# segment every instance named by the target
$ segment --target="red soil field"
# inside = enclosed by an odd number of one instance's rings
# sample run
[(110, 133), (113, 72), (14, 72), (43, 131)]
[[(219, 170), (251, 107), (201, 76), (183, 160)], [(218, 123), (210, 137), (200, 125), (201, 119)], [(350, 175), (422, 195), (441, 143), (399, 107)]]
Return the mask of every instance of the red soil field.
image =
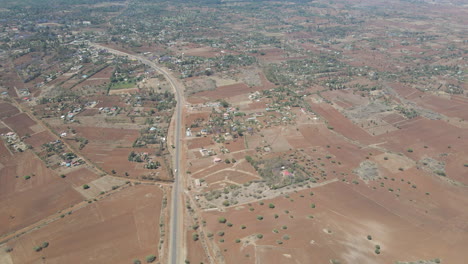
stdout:
[(251, 92), (265, 90), (273, 88), (275, 85), (267, 80), (263, 73), (259, 73), (260, 78), (262, 82), (262, 86), (248, 87), (245, 83), (241, 83), (223, 86), (218, 87), (214, 90), (210, 91), (204, 91), (194, 94), (189, 98), (188, 97), (188, 102), (195, 104), (196, 103), (200, 103), (213, 100), (224, 99), (239, 95), (246, 94)]
[(56, 136), (55, 138), (49, 131), (41, 131), (43, 132), (36, 133), (34, 134), (30, 137), (24, 140), (25, 142), (26, 143), (30, 145), (34, 148), (35, 148), (35, 151), (39, 151), (42, 145), (50, 142), (56, 140)]
[(427, 95), (417, 100), (414, 100), (417, 104), (425, 108), (427, 108), (441, 114), (451, 117), (457, 117), (468, 121), (468, 101), (457, 100), (454, 96), (455, 100), (453, 99), (448, 99), (431, 95)]
[(23, 137), (27, 134), (33, 134), (34, 132), (30, 127), (37, 124), (36, 123), (36, 122), (31, 119), (28, 115), (24, 113), (21, 113), (4, 119), (3, 121), (16, 132), (19, 136)]
[(345, 117), (338, 111), (331, 106), (327, 104), (316, 104), (312, 103), (311, 107), (317, 114), (321, 116), (328, 121), (329, 125), (337, 132), (348, 138), (364, 143), (370, 143), (374, 141), (373, 137), (364, 130), (354, 124), (348, 119)]
[[(133, 259), (139, 259), (143, 261), (147, 255), (153, 254), (160, 258), (157, 250), (160, 234), (159, 224), (162, 202), (162, 191), (156, 186), (141, 185), (126, 188), (102, 200), (93, 203), (42, 228), (7, 244), (15, 249), (10, 254), (14, 263), (39, 263), (43, 255), (48, 263), (131, 263)], [(50, 242), (49, 246), (38, 253), (33, 250), (34, 246), (41, 245), (43, 241)]]
[(78, 187), (90, 182), (99, 178), (99, 175), (97, 175), (92, 171), (87, 168), (83, 167), (82, 167), (70, 172), (65, 174), (66, 176), (65, 180), (70, 183), (73, 187)]
[(243, 83), (237, 83), (239, 84), (235, 84), (217, 87), (215, 90), (211, 91), (205, 91), (194, 94), (193, 96), (200, 97), (206, 97), (212, 99), (210, 100), (215, 100), (219, 99), (232, 97), (241, 94), (250, 92), (255, 91), (254, 89), (250, 87)]
[[(449, 206), (443, 211), (433, 210), (431, 214), (418, 215), (420, 222), (414, 222), (413, 214), (405, 215), (406, 211), (414, 211), (414, 207), (393, 196), (386, 191), (374, 191), (364, 184), (354, 185), (337, 182), (313, 189), (314, 195), (310, 196), (308, 190), (290, 194), (289, 198), (281, 197), (264, 201), (264, 205), (252, 203), (253, 211), (248, 211), (249, 205), (241, 205), (231, 208), (224, 213), (213, 211), (204, 213), (208, 231), (216, 235), (210, 243), (216, 243), (225, 259), (226, 263), (250, 263), (252, 258), (259, 260), (263, 263), (309, 263), (329, 263), (332, 258), (343, 263), (392, 263), (399, 260), (412, 261), (439, 258), (448, 263), (462, 263), (466, 254), (462, 249), (464, 242), (468, 241), (468, 236), (460, 222), (467, 214), (461, 207)], [(448, 230), (444, 224), (433, 220), (444, 216), (447, 212), (450, 216), (453, 225)], [(461, 232), (452, 242), (446, 240), (450, 235), (442, 235), (444, 231), (452, 233), (456, 231)], [(221, 214), (234, 226), (229, 227), (216, 221)], [(468, 202), (458, 193), (449, 198), (456, 199), (464, 205)], [(254, 245), (256, 251), (247, 256), (247, 245)], [(224, 243), (219, 242), (218, 231), (224, 231)], [(375, 245), (381, 245), (381, 255), (374, 254)], [(249, 236), (259, 234), (263, 235), (262, 239)], [(275, 205), (274, 210), (268, 207), (269, 202)], [(438, 206), (444, 207), (449, 205), (444, 202)], [(259, 215), (263, 216), (263, 220), (256, 220)], [(372, 235), (372, 240), (367, 240), (367, 235)], [(241, 243), (235, 243), (235, 239), (241, 239)], [(240, 229), (240, 225), (245, 225), (246, 229)], [(276, 241), (282, 241), (282, 245), (278, 245)], [(289, 239), (284, 239), (284, 235), (288, 235)], [(314, 215), (311, 220), (307, 215)], [(311, 209), (312, 203), (317, 206)], [(441, 197), (441, 201), (449, 201)], [(430, 225), (423, 224), (426, 220)], [(274, 214), (279, 214), (276, 220)], [(371, 198), (369, 192), (374, 194)], [(279, 233), (273, 232), (275, 228)]]
[(12, 116), (20, 112), (19, 111), (15, 106), (14, 106), (8, 103), (0, 103), (0, 119), (4, 119), (3, 118)]
[(214, 143), (209, 135), (208, 137), (200, 137), (192, 138), (187, 141), (188, 149), (198, 149), (203, 148), (201, 147), (207, 148)]
[[(58, 176), (56, 172), (46, 168), (42, 161), (37, 158), (31, 151), (21, 153), (17, 153), (14, 157), (9, 155), (2, 156), (0, 160), (3, 167), (0, 171), (0, 234), (15, 230), (24, 227), (80, 201), (84, 198), (77, 192), (65, 181)], [(24, 178), (27, 174), (31, 177), (28, 181)]]

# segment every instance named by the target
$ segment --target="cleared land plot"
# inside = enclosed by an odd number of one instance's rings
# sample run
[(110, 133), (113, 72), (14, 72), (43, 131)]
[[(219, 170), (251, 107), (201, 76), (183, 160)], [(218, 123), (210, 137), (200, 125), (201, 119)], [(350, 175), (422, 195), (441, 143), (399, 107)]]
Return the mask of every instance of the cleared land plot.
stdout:
[[(31, 151), (22, 153), (18, 153), (13, 157), (2, 157), (0, 162), (4, 167), (0, 169), (0, 234), (4, 234), (36, 222), (58, 211), (66, 208), (83, 200), (83, 196), (74, 190), (65, 180), (60, 178), (55, 172), (45, 167), (42, 161), (37, 158)], [(27, 180), (26, 176), (31, 176)]]
[(19, 136), (23, 137), (27, 134), (32, 134), (35, 132), (31, 127), (37, 124), (36, 123), (36, 122), (31, 119), (28, 115), (24, 113), (21, 113), (4, 119), (3, 121), (16, 132)]
[[(27, 235), (7, 243), (15, 249), (9, 254), (15, 263), (39, 263), (43, 255), (49, 263), (131, 263), (133, 259), (144, 260), (147, 255), (153, 254), (159, 257), (157, 250), (160, 234), (159, 223), (162, 201), (162, 190), (155, 186), (140, 185), (124, 189), (110, 196), (92, 204)], [(49, 246), (40, 252), (36, 252), (32, 249), (45, 241), (49, 242)]]
[(19, 111), (16, 107), (8, 103), (0, 103), (0, 119), (2, 119), (6, 117), (12, 116), (20, 112)]
[[(332, 259), (341, 261), (341, 263), (392, 263), (398, 260), (411, 260), (440, 258), (451, 263), (457, 263), (466, 258), (466, 253), (461, 249), (462, 243), (468, 241), (468, 235), (459, 235), (450, 242), (439, 236), (441, 229), (446, 227), (441, 223), (433, 225), (434, 221), (430, 220), (431, 225), (421, 225), (411, 217), (407, 217), (403, 212), (411, 209), (412, 206), (402, 206), (408, 209), (401, 211), (402, 201), (387, 195), (382, 196), (382, 192), (374, 191), (375, 196), (370, 197), (362, 193), (363, 189), (372, 190), (364, 185), (355, 190), (351, 185), (337, 182), (310, 190), (306, 190), (291, 194), (287, 197), (280, 197), (270, 200), (265, 200), (263, 205), (256, 203), (236, 206), (223, 213), (212, 211), (204, 213), (208, 231), (215, 234), (211, 242), (216, 244), (227, 263), (249, 263), (253, 257), (262, 263), (298, 263), (290, 260), (313, 261), (319, 263), (329, 263)], [(452, 221), (458, 222), (466, 213), (460, 208), (449, 207), (448, 210), (452, 216)], [(219, 215), (224, 217), (234, 226), (230, 227), (218, 222)], [(419, 215), (421, 222), (436, 217)], [(255, 250), (254, 254), (247, 252), (248, 246), (253, 246)], [(375, 253), (375, 244), (382, 248), (380, 254)], [(467, 227), (459, 226), (457, 231), (462, 232)], [(221, 231), (225, 232), (221, 238), (217, 233)], [(438, 217), (447, 212), (437, 212)], [(262, 234), (262, 239), (257, 238), (257, 234)], [(264, 220), (258, 220), (258, 216), (262, 216)], [(246, 229), (240, 229), (241, 225), (245, 225)], [(241, 243), (235, 243), (236, 239), (240, 239)], [(274, 208), (269, 207), (270, 203), (274, 204)], [(367, 239), (370, 234), (373, 240)], [(310, 191), (315, 192), (312, 197)], [(417, 242), (424, 240), (424, 244)], [(382, 198), (376, 198), (379, 194)], [(315, 204), (315, 208), (310, 207)]]

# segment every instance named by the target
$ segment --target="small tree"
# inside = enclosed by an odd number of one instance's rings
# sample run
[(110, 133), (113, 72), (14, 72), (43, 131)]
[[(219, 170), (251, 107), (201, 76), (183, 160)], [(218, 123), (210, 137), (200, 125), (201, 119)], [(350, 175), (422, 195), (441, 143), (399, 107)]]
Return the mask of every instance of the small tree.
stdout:
[(141, 261), (138, 259), (134, 259), (133, 262), (133, 264), (141, 264)]
[(156, 260), (156, 256), (154, 255), (150, 255), (146, 257), (146, 261), (147, 263), (151, 263), (155, 261)]
[(219, 217), (218, 220), (219, 223), (224, 223), (222, 224), (226, 223), (227, 219), (226, 221), (226, 218), (222, 217)]
[(275, 209), (275, 205), (271, 203), (269, 204), (269, 208), (273, 209), (274, 207)]
[(197, 233), (193, 233), (192, 235), (192, 239), (195, 241), (198, 241), (199, 239), (199, 235)]

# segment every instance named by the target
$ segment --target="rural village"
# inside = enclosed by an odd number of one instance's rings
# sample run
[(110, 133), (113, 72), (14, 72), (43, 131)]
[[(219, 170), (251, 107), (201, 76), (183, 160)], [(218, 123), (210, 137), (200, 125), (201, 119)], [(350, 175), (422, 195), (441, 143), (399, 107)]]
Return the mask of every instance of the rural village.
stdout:
[(37, 263), (153, 263), (190, 264), (330, 263), (465, 264), (468, 238), (468, 159), (467, 4), (462, 0), (323, 1), (270, 1), (196, 0), (192, 1), (102, 0), (7, 1), (0, 11), (0, 264)]

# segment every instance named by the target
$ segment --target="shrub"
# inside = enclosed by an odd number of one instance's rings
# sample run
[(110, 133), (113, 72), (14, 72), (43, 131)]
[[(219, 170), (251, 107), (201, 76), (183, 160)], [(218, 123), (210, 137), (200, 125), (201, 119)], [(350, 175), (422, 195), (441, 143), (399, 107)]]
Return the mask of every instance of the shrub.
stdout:
[(367, 238), (368, 240), (372, 240), (372, 236), (370, 235), (368, 235)]
[(257, 216), (257, 220), (263, 220), (263, 216)]
[(245, 225), (241, 225), (241, 229), (246, 229), (246, 226)]
[(49, 242), (46, 241), (42, 243), (42, 248), (47, 248), (49, 246)]
[(311, 204), (311, 208), (315, 208), (317, 206), (315, 204)]
[(277, 214), (275, 214), (274, 217), (276, 219), (280, 216)]
[(413, 149), (409, 148), (407, 151), (410, 153), (414, 152), (413, 151)]
[(193, 233), (192, 236), (193, 241), (198, 241), (199, 239), (199, 235), (197, 233)]
[(227, 219), (226, 221), (226, 218), (222, 217), (219, 217), (218, 220), (219, 223), (224, 223), (222, 224), (226, 223)]
[(154, 255), (150, 255), (146, 257), (146, 261), (147, 263), (151, 263), (155, 261), (156, 260), (156, 256)]
[(269, 204), (269, 208), (273, 209), (274, 207), (275, 209), (275, 205), (271, 203)]
[(86, 189), (85, 190), (90, 188), (90, 186), (86, 184), (85, 183), (82, 187), (84, 188), (82, 189)]
[(223, 231), (219, 231), (218, 234), (218, 235), (222, 237), (222, 235), (223, 237), (225, 233)]
[(228, 227), (232, 227), (234, 225), (232, 223), (228, 222), (227, 225)]
[(24, 176), (25, 181), (26, 180), (28, 180), (32, 177), (28, 175)]
[(5, 250), (6, 253), (9, 253), (13, 251), (13, 248), (11, 247), (6, 247)]
[(263, 205), (264, 205), (264, 202), (261, 202), (258, 204)]
[(138, 259), (134, 259), (133, 262), (133, 264), (141, 264), (141, 261)]
[(376, 254), (380, 254), (380, 249), (377, 249), (376, 247), (375, 252)]
[(284, 235), (283, 238), (285, 240), (289, 240), (290, 239), (289, 235)]
[(282, 229), (285, 230), (288, 228), (285, 224), (283, 227), (282, 225)]
[(223, 206), (227, 206), (226, 207), (230, 205), (230, 202), (228, 200), (224, 200), (226, 201), (223, 201), (222, 205), (223, 203)]
[(66, 175), (62, 174), (59, 176), (62, 178), (66, 178)]
[(264, 238), (263, 237), (263, 235), (261, 234), (257, 234), (257, 238), (260, 239)]
[(38, 246), (34, 247), (34, 249), (37, 253), (38, 252), (42, 250), (42, 247)]
[(235, 242), (236, 243), (240, 243), (242, 241), (240, 239), (236, 239)]
[(213, 237), (213, 234), (211, 233), (207, 233), (207, 237), (209, 238)]

